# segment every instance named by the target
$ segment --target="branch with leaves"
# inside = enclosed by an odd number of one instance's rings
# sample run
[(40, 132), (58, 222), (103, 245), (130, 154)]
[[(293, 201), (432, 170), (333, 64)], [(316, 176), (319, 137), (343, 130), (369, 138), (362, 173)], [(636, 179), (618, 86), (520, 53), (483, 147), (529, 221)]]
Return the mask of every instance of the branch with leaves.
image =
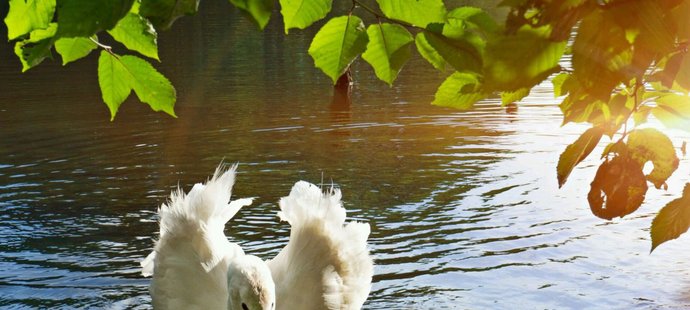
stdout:
[[(98, 64), (98, 77), (103, 99), (111, 113), (111, 119), (115, 117), (119, 107), (134, 89), (140, 101), (148, 104), (155, 111), (163, 111), (175, 117), (173, 108), (176, 98), (176, 93), (171, 83), (146, 60), (134, 55), (121, 56), (115, 53), (112, 47), (100, 43), (98, 37), (105, 32), (129, 50), (158, 61), (157, 34), (150, 20), (141, 15), (151, 9), (148, 1), (141, 4), (132, 0), (111, 1), (107, 0), (81, 1), (75, 0), (10, 0), (10, 9), (5, 19), (8, 29), (8, 39), (17, 41), (15, 45), (15, 53), (19, 58), (25, 71), (37, 66), (46, 58), (51, 58), (53, 46), (62, 59), (63, 65), (84, 58), (97, 48), (101, 48)], [(53, 22), (55, 14), (58, 22)]]
[[(680, 164), (673, 142), (660, 129), (644, 128), (650, 115), (669, 128), (690, 130), (690, 56), (687, 51), (690, 33), (690, 0), (639, 1), (621, 0), (504, 0), (499, 5), (507, 7), (509, 12), (504, 22), (497, 22), (483, 10), (473, 7), (447, 8), (442, 0), (352, 0), (352, 8), (329, 19), (316, 33), (308, 50), (316, 66), (336, 83), (359, 56), (372, 67), (379, 80), (392, 85), (414, 49), (435, 68), (448, 73), (446, 80), (438, 87), (432, 104), (468, 110), (475, 102), (499, 94), (504, 106), (528, 96), (532, 88), (549, 78), (553, 81), (555, 97), (562, 97), (563, 123), (588, 123), (592, 126), (561, 153), (557, 169), (558, 186), (563, 186), (570, 174), (606, 137), (610, 140), (601, 157), (602, 162), (594, 177), (587, 200), (594, 215), (607, 219), (621, 217), (636, 211), (642, 204), (650, 183), (658, 189), (666, 189), (666, 183)], [(98, 65), (99, 81), (104, 100), (114, 117), (120, 105), (133, 90), (143, 103), (174, 116), (175, 89), (146, 59), (131, 55), (120, 56), (97, 40), (105, 32), (132, 52), (157, 60), (157, 30), (168, 29), (178, 17), (196, 13), (200, 0), (10, 0), (10, 10), (4, 22), (8, 25), (8, 39), (17, 41), (14, 49), (26, 71), (50, 57), (53, 46), (65, 64), (87, 56), (94, 49), (101, 48)], [(688, 189), (683, 195), (663, 208), (651, 224), (652, 248), (685, 232), (690, 226)], [(332, 0), (278, 0), (286, 35), (292, 29), (304, 29), (325, 18), (332, 10)], [(243, 12), (262, 30), (270, 21), (275, 0), (228, 0)], [(558, 64), (566, 56), (571, 56), (572, 68), (563, 68)], [(369, 14), (375, 22), (367, 25), (359, 14)], [(646, 176), (642, 168), (650, 162), (655, 168)]]

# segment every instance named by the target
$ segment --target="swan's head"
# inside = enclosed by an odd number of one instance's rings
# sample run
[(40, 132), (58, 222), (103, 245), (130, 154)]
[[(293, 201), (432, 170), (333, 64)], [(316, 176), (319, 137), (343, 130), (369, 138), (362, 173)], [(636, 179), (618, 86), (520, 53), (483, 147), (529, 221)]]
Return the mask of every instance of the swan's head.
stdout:
[(269, 267), (266, 263), (256, 256), (247, 255), (233, 260), (228, 267), (228, 310), (275, 310), (275, 285), (273, 281)]

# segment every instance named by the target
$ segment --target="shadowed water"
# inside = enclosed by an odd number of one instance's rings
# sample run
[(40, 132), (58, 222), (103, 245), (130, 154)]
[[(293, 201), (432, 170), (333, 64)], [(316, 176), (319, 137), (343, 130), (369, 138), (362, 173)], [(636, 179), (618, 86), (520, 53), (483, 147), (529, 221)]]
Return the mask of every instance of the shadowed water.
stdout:
[[(140, 275), (139, 263), (150, 251), (157, 232), (156, 209), (178, 185), (186, 190), (209, 176), (220, 161), (241, 163), (234, 197), (259, 197), (228, 224), (227, 233), (250, 253), (271, 259), (287, 241), (289, 225), (278, 222), (276, 201), (299, 179), (341, 187), (349, 217), (371, 223), (370, 247), (376, 263), (373, 288), (365, 309), (562, 308), (690, 308), (690, 286), (688, 236), (664, 245), (650, 255), (648, 229), (655, 211), (679, 194), (690, 173), (686, 157), (669, 183), (669, 191), (650, 190), (646, 203), (637, 213), (608, 223), (591, 216), (585, 197), (598, 163), (596, 154), (581, 164), (561, 190), (557, 188), (555, 168), (560, 152), (587, 127), (561, 126), (561, 115), (547, 85), (539, 86), (515, 113), (508, 113), (492, 99), (467, 112), (429, 106), (435, 90), (444, 77), (418, 58), (413, 59), (392, 88), (376, 80), (369, 66), (360, 62), (353, 69), (356, 82), (351, 104), (333, 101), (329, 79), (314, 69), (307, 50), (311, 33), (295, 31), (285, 38), (280, 24), (273, 22), (266, 33), (254, 32), (238, 14), (228, 15), (229, 3), (203, 5), (204, 18), (183, 18), (161, 38), (161, 63), (156, 65), (178, 89), (177, 119), (153, 112), (135, 100), (126, 101), (113, 123), (101, 100), (96, 77), (96, 55), (63, 68), (56, 59), (22, 75), (8, 43), (0, 43), (0, 199), (0, 308), (78, 308), (149, 309), (148, 280)], [(688, 137), (673, 131), (675, 145)]]

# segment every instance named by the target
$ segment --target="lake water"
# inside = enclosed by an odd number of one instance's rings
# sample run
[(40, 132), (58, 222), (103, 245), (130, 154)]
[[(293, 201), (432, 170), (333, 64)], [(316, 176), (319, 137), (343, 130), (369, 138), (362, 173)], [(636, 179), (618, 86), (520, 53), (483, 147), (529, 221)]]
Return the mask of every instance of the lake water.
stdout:
[[(96, 73), (96, 55), (63, 68), (56, 59), (22, 75), (9, 45), (0, 39), (0, 289), (0, 309), (51, 308), (149, 309), (148, 280), (140, 275), (139, 263), (151, 250), (157, 231), (156, 209), (177, 185), (187, 190), (196, 182), (204, 181), (221, 161), (241, 163), (234, 197), (258, 197), (253, 206), (243, 209), (228, 225), (227, 233), (248, 252), (268, 260), (285, 245), (290, 227), (276, 218), (277, 202), (297, 180), (332, 183), (341, 188), (349, 217), (371, 223), (370, 248), (376, 263), (373, 287), (365, 309), (628, 308), (690, 308), (690, 254), (687, 235), (662, 246), (650, 255), (649, 225), (657, 209), (679, 195), (690, 175), (688, 159), (684, 157), (666, 192), (652, 189), (639, 212), (615, 221), (603, 221), (591, 215), (585, 198), (598, 163), (594, 155), (575, 170), (564, 188), (558, 190), (555, 169), (559, 153), (587, 127), (571, 125), (561, 127), (561, 114), (547, 84), (537, 88), (515, 113), (508, 113), (492, 99), (466, 112), (430, 106), (433, 94), (443, 77), (418, 57), (410, 62), (392, 88), (376, 80), (367, 64), (360, 62), (353, 67), (356, 82), (351, 104), (333, 100), (328, 78), (316, 70), (306, 52), (312, 32), (293, 31), (287, 38), (274, 20), (265, 34), (255, 31), (225, 2), (201, 5), (206, 16), (184, 18), (161, 37), (161, 64), (155, 64), (178, 87), (177, 119), (153, 112), (135, 100), (127, 100), (112, 123), (100, 97)], [(673, 131), (676, 146), (689, 136)]]

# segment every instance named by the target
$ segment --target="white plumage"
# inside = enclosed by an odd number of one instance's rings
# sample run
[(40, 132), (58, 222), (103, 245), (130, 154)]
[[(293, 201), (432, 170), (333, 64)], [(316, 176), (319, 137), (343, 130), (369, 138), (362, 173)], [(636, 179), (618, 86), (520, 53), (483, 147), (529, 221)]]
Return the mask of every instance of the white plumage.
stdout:
[(173, 192), (169, 203), (160, 207), (160, 238), (156, 243), (154, 250), (142, 263), (144, 276), (153, 275), (150, 290), (154, 307), (162, 309), (360, 309), (369, 294), (373, 272), (373, 263), (366, 244), (370, 229), (368, 224), (353, 222), (345, 224), (346, 212), (341, 203), (341, 192), (335, 188), (324, 194), (316, 185), (301, 181), (296, 183), (288, 196), (280, 199), (280, 218), (292, 225), (289, 242), (274, 259), (266, 262), (254, 256), (246, 255), (238, 245), (228, 241), (223, 231), (225, 225), (242, 206), (251, 204), (251, 199), (230, 200), (236, 166), (226, 170), (219, 167), (212, 178), (204, 184), (196, 184), (186, 195), (180, 190)]

